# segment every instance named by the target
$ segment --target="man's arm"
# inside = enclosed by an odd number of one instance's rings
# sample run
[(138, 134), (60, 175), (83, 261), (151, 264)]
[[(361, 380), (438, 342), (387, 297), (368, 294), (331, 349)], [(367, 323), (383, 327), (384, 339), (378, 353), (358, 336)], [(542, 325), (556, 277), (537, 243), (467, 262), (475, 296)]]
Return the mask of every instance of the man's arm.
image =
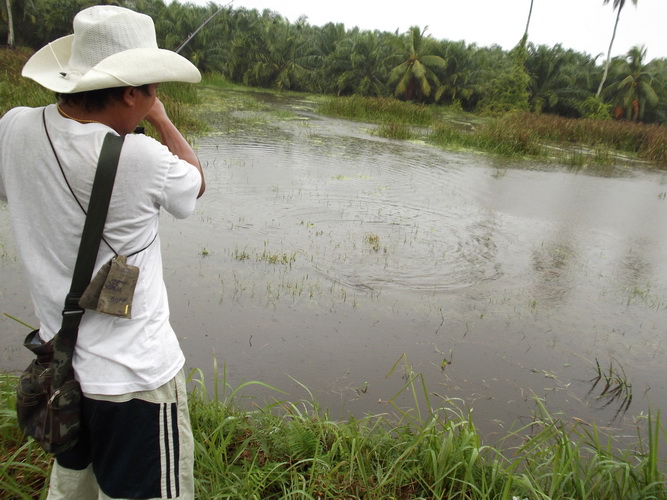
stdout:
[(175, 155), (191, 164), (197, 168), (201, 176), (201, 185), (198, 198), (202, 196), (205, 190), (205, 181), (203, 171), (200, 163), (194, 151), (190, 145), (171, 121), (166, 112), (164, 106), (160, 100), (156, 98), (155, 103), (149, 111), (145, 118), (150, 124), (154, 126), (160, 136), (162, 143)]

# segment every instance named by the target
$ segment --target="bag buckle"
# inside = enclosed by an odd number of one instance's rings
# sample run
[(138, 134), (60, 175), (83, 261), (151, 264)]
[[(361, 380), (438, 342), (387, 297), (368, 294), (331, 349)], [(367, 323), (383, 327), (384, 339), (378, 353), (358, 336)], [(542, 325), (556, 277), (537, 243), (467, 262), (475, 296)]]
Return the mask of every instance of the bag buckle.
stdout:
[(79, 300), (82, 294), (75, 293), (71, 293), (66, 296), (64, 308), (62, 312), (63, 316), (75, 315), (76, 314), (81, 315), (85, 312), (83, 308), (80, 307)]

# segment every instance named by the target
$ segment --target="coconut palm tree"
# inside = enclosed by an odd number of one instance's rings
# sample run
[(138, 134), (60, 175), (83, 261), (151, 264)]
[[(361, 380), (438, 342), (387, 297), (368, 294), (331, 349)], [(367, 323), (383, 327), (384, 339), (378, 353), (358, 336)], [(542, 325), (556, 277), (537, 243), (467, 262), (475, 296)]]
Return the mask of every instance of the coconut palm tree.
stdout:
[(588, 82), (581, 80), (581, 65), (586, 63), (573, 50), (565, 50), (560, 44), (550, 47), (545, 45), (535, 46), (529, 43), (526, 64), (526, 69), (530, 77), (530, 82), (528, 88), (531, 111), (538, 113), (545, 112), (550, 113), (557, 112), (564, 104), (566, 108), (572, 107), (576, 108), (576, 100), (582, 101), (589, 95)]
[(341, 71), (335, 80), (335, 90), (338, 95), (344, 95), (355, 94), (367, 96), (380, 96), (385, 95), (385, 90), (386, 72), (384, 62), (387, 56), (386, 45), (382, 44), (379, 35), (373, 32), (366, 31), (353, 33), (340, 43), (339, 47), (335, 54), (335, 58)]
[(430, 96), (433, 82), (436, 88), (440, 86), (440, 82), (433, 69), (439, 68), (444, 69), (447, 63), (441, 56), (433, 55), (434, 41), (425, 35), (427, 27), (422, 30), (417, 26), (412, 26), (404, 36), (396, 39), (397, 53), (390, 59), (402, 61), (391, 70), (389, 76), (389, 85), (395, 85), (394, 94), (407, 100), (411, 99), (416, 95), (418, 99)]
[(309, 56), (306, 63), (312, 70), (311, 75), (310, 88), (314, 91), (321, 93), (328, 93), (335, 92), (335, 80), (344, 68), (339, 55), (339, 45), (350, 38), (347, 33), (344, 24), (340, 23), (329, 23), (319, 28), (310, 28), (308, 36), (310, 38), (308, 51)]
[(6, 0), (5, 4), (6, 10), (3, 11), (3, 18), (6, 19), (7, 25), (7, 32), (8, 34), (7, 39), (7, 43), (10, 47), (14, 47), (14, 28), (13, 21), (11, 4), (11, 0)]
[[(613, 9), (617, 11), (617, 14), (615, 22), (611, 40), (609, 46), (605, 67), (602, 79), (600, 83), (597, 91), (597, 95), (600, 96), (605, 82), (608, 75), (609, 66), (611, 62), (611, 53), (616, 34), (621, 12), (624, 6), (625, 6), (626, 0), (613, 0)], [(607, 4), (612, 0), (603, 0), (603, 5)], [(639, 0), (632, 0), (632, 3), (636, 6)]]
[(440, 79), (442, 84), (437, 88), (434, 98), (436, 102), (442, 100), (448, 103), (458, 103), (467, 108), (472, 97), (481, 91), (480, 79), (481, 67), (477, 60), (478, 49), (473, 45), (468, 47), (464, 41), (453, 42), (444, 40), (441, 44), (443, 49), (442, 56), (447, 62), (447, 67)]
[(534, 1), (532, 0), (531, 0), (530, 4), (529, 13), (525, 30), (524, 35), (527, 41), (528, 36), (528, 32), (531, 20), (533, 9), (533, 5)]
[(307, 53), (308, 41), (302, 34), (306, 19), (301, 18), (294, 24), (290, 24), (286, 19), (278, 18), (270, 27), (262, 39), (262, 52), (256, 55), (255, 61), (244, 75), (243, 80), (246, 85), (269, 87), (273, 87), (284, 90), (304, 90), (309, 72), (308, 63), (311, 59)]
[(625, 59), (616, 59), (612, 68), (611, 75), (614, 81), (604, 90), (604, 96), (613, 99), (616, 116), (635, 121), (643, 120), (647, 107), (657, 106), (659, 99), (654, 87), (655, 76), (651, 67), (643, 64), (646, 54), (646, 48), (635, 46), (628, 53)]

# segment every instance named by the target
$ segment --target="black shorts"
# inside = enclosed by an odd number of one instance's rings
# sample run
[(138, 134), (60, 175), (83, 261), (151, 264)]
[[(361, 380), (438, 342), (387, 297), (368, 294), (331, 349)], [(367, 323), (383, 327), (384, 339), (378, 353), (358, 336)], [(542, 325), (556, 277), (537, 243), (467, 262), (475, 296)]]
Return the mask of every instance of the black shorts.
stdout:
[[(82, 411), (82, 438), (74, 448), (56, 456), (59, 466), (69, 469), (84, 470), (91, 464), (99, 487), (108, 497), (132, 499), (159, 498), (175, 498), (181, 495), (181, 476), (192, 471), (182, 471), (181, 444), (183, 417), (179, 417), (178, 397), (185, 398), (187, 406), (187, 396), (174, 390), (175, 396), (172, 401), (147, 400), (134, 397), (118, 402), (84, 396)], [(191, 439), (190, 423), (188, 418), (185, 440)]]

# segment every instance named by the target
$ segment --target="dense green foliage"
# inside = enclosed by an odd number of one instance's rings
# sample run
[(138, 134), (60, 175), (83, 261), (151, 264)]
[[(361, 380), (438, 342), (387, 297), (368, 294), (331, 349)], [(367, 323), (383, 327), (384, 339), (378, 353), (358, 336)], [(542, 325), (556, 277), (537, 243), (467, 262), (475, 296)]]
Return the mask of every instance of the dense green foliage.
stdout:
[[(667, 59), (645, 62), (644, 48), (633, 48), (626, 57), (612, 60), (604, 90), (599, 97), (595, 94), (604, 70), (595, 57), (560, 47), (536, 46), (523, 39), (513, 51), (504, 51), (499, 46), (481, 47), (460, 41), (436, 40), (417, 26), (402, 34), (362, 30), (331, 23), (321, 27), (311, 26), (303, 19), (289, 21), (276, 12), (226, 7), (182, 49), (182, 54), (205, 72), (219, 72), (232, 82), (261, 87), (340, 95), (395, 97), (427, 103), (455, 104), (467, 111), (501, 113), (510, 110), (525, 110), (571, 117), (608, 117), (613, 115), (631, 120), (664, 123), (667, 118)], [(212, 3), (205, 7), (160, 0), (123, 0), (100, 2), (85, 0), (27, 0), (12, 3), (15, 44), (36, 48), (71, 31), (71, 20), (78, 10), (93, 3), (116, 3), (147, 13), (155, 19), (159, 42), (165, 48), (176, 49), (206, 20), (221, 7)], [(6, 2), (2, 1), (3, 22), (0, 26), (0, 38), (7, 40)]]

